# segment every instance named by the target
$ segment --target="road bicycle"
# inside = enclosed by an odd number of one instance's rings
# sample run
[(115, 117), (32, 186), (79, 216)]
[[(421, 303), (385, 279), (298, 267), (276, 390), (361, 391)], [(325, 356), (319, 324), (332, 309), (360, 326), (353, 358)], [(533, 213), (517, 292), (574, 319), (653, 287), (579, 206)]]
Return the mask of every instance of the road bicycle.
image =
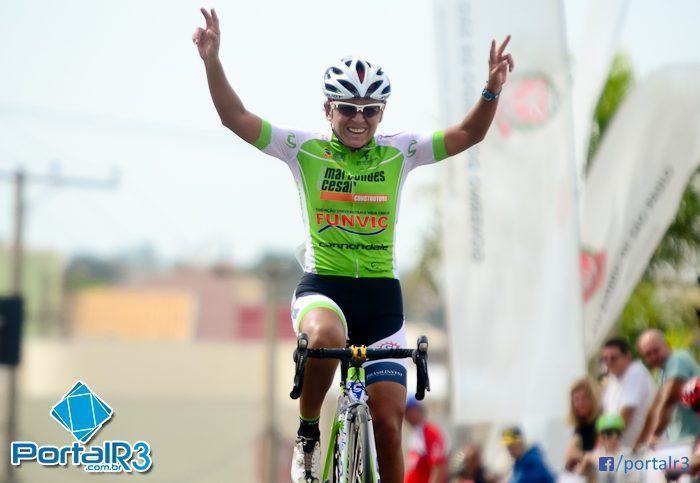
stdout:
[[(293, 388), (290, 395), (293, 400), (299, 398), (302, 391), (305, 365), (308, 358), (331, 359), (339, 359), (341, 363), (340, 395), (338, 399), (328, 444), (322, 479), (323, 483), (376, 483), (380, 482), (371, 414), (367, 403), (368, 397), (365, 390), (365, 372), (362, 364), (367, 361), (382, 359), (390, 359), (411, 358), (416, 365), (417, 375), (416, 400), (422, 400), (426, 391), (430, 390), (427, 361), (428, 339), (424, 336), (418, 337), (416, 349), (396, 348), (368, 348), (364, 346), (350, 346), (344, 349), (308, 348), (308, 336), (302, 332), (298, 337), (294, 358), (296, 365)], [(319, 483), (307, 472), (306, 479), (307, 483)]]

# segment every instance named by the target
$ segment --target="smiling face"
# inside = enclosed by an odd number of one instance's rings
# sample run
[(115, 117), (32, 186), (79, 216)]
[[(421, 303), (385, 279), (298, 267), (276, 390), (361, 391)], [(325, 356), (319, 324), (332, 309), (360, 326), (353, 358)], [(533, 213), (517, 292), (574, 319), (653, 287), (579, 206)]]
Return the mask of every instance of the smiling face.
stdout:
[[(330, 121), (334, 132), (347, 147), (354, 148), (359, 148), (364, 146), (371, 141), (381, 120), (383, 115), (383, 111), (372, 117), (365, 117), (362, 112), (357, 112), (351, 116), (342, 115), (337, 109), (332, 108), (330, 102), (327, 101), (324, 105), (326, 114), (326, 118)], [(372, 104), (376, 104), (378, 101), (374, 99), (351, 99), (343, 102), (359, 105)]]

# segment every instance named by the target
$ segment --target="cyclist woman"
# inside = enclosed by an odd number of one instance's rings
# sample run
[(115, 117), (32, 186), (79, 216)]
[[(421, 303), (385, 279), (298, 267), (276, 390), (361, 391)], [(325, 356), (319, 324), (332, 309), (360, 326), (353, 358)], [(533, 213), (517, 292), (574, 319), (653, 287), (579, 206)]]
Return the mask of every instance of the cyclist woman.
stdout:
[[(363, 59), (348, 57), (327, 69), (323, 78), (325, 118), (331, 123), (330, 133), (318, 134), (276, 126), (248, 111), (228, 82), (218, 55), (220, 40), (219, 20), (215, 11), (202, 10), (207, 25), (194, 31), (193, 39), (204, 62), (211, 96), (222, 123), (242, 139), (268, 154), (279, 158), (289, 166), (297, 184), (307, 236), (303, 276), (296, 290), (292, 307), (294, 329), (309, 334), (309, 347), (344, 347), (347, 342), (375, 347), (406, 346), (402, 302), (394, 249), (394, 235), (401, 187), (410, 169), (461, 153), (484, 138), (496, 112), (498, 94), (514, 64), (511, 55), (504, 53), (509, 37), (497, 48), (495, 41), (491, 43), (488, 78), (482, 97), (461, 122), (442, 131), (424, 134), (374, 135), (391, 92), (390, 80), (380, 66)], [(404, 470), (401, 448), (401, 427), (406, 399), (406, 365), (392, 361), (374, 361), (366, 367), (367, 390), (373, 421), (381, 480), (385, 483), (402, 482)], [(324, 397), (332, 382), (337, 361), (310, 360), (306, 367), (305, 382), (300, 400), (300, 423), (291, 472), (293, 482), (303, 481), (307, 471), (320, 480), (320, 455), (318, 421)]]

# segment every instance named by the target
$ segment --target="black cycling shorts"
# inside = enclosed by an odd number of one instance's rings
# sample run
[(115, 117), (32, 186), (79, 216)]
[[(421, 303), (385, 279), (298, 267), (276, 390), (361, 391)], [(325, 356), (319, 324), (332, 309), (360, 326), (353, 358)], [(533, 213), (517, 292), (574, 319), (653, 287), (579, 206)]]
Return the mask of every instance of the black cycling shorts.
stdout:
[[(310, 308), (325, 307), (335, 311), (346, 322), (346, 336), (349, 344), (383, 348), (394, 347), (406, 347), (406, 341), (401, 290), (399, 280), (391, 278), (361, 278), (305, 273), (297, 286), (292, 303), (292, 316), (295, 332), (298, 332), (301, 319)], [(406, 362), (400, 358), (365, 362), (365, 375), (367, 384), (385, 380), (394, 381), (406, 385)]]

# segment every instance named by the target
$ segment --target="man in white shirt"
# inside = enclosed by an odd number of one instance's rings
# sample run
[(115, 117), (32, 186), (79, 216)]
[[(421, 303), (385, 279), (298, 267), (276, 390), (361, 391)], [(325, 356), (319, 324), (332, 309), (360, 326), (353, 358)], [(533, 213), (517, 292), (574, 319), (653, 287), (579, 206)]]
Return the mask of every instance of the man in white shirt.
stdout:
[(649, 372), (641, 361), (633, 360), (630, 345), (625, 339), (618, 337), (607, 340), (603, 348), (603, 360), (608, 369), (610, 376), (603, 395), (603, 411), (607, 414), (620, 414), (625, 422), (625, 429), (622, 436), (622, 446), (633, 447), (636, 440), (642, 430), (647, 412), (653, 401), (656, 390), (655, 384)]

